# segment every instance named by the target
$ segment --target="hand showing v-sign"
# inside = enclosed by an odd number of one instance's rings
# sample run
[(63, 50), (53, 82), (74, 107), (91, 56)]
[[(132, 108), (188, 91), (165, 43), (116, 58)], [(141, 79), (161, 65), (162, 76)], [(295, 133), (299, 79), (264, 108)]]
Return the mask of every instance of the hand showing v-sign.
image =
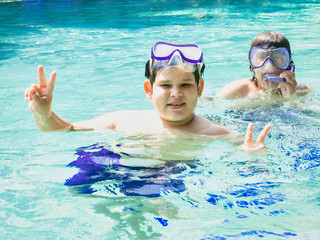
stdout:
[(240, 149), (248, 151), (260, 150), (265, 148), (265, 145), (263, 145), (263, 142), (267, 134), (271, 127), (271, 126), (267, 124), (261, 132), (258, 137), (254, 144), (252, 140), (253, 128), (253, 124), (249, 122), (246, 135), (245, 140), (243, 144), (239, 146)]
[(33, 84), (28, 88), (26, 89), (25, 94), (25, 100), (29, 101), (29, 107), (33, 114), (34, 118), (39, 130), (44, 131), (52, 131), (64, 129), (69, 130), (73, 127), (68, 121), (61, 118), (54, 113), (51, 109), (53, 94), (54, 87), (56, 76), (56, 72), (52, 72), (49, 82), (46, 81), (43, 67), (39, 65), (38, 69), (39, 77), (39, 85)]
[(38, 66), (39, 80), (39, 85), (33, 84), (28, 88), (26, 89), (25, 94), (25, 100), (29, 101), (29, 106), (30, 110), (34, 113), (38, 113), (41, 115), (45, 116), (49, 116), (51, 111), (51, 107), (54, 87), (56, 75), (56, 72), (52, 72), (49, 82), (46, 81), (43, 67), (42, 66)]

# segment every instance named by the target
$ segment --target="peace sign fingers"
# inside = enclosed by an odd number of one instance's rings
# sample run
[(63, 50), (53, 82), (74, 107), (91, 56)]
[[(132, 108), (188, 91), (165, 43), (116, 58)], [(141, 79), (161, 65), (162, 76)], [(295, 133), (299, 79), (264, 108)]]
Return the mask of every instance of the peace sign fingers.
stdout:
[(239, 146), (239, 148), (247, 151), (251, 151), (264, 149), (266, 147), (262, 144), (265, 139), (267, 135), (267, 134), (271, 127), (270, 125), (266, 125), (259, 135), (257, 139), (254, 143), (252, 142), (253, 128), (253, 123), (249, 123), (247, 129), (247, 131), (245, 139), (243, 144)]
[(39, 65), (38, 67), (39, 79), (39, 86), (42, 93), (47, 96), (51, 96), (53, 92), (54, 88), (55, 81), (56, 77), (56, 73), (55, 71), (51, 74), (49, 82), (47, 82), (45, 76), (43, 66)]
[(261, 132), (258, 137), (256, 141), (256, 144), (262, 144), (266, 137), (269, 130), (270, 130), (271, 127), (268, 123)]
[(54, 86), (56, 77), (56, 72), (52, 72), (49, 82), (47, 82), (45, 77), (44, 70), (43, 66), (39, 65), (38, 67), (39, 81), (39, 85), (34, 84), (29, 87), (25, 92), (25, 100), (29, 101), (30, 103), (30, 110), (33, 112), (41, 113), (41, 114), (46, 116), (50, 113), (53, 95)]

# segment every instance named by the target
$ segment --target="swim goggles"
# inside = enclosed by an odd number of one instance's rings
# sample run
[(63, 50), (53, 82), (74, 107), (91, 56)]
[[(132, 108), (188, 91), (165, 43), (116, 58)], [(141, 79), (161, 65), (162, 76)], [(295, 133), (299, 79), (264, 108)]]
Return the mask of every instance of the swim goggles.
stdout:
[(155, 69), (159, 70), (166, 67), (182, 67), (185, 71), (189, 72), (193, 72), (198, 69), (199, 73), (203, 64), (203, 53), (201, 49), (198, 45), (194, 44), (176, 44), (160, 41), (155, 43), (151, 50), (151, 54), (150, 69), (154, 68)]
[(269, 49), (271, 48), (258, 47), (254, 47), (250, 50), (249, 55), (249, 60), (250, 64), (254, 69), (262, 67), (269, 58), (274, 64), (277, 68), (284, 70), (288, 69), (289, 66), (291, 61), (291, 55), (287, 49), (283, 47), (279, 48)]

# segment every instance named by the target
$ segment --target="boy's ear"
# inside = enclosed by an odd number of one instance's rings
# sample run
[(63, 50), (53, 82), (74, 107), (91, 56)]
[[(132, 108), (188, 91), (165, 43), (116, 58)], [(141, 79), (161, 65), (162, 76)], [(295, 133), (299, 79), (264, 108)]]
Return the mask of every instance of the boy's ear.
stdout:
[(143, 84), (144, 89), (147, 97), (148, 99), (152, 99), (152, 88), (151, 84), (149, 80), (145, 80)]
[(204, 82), (203, 78), (201, 78), (199, 79), (198, 88), (198, 97), (201, 97), (203, 90), (204, 86)]

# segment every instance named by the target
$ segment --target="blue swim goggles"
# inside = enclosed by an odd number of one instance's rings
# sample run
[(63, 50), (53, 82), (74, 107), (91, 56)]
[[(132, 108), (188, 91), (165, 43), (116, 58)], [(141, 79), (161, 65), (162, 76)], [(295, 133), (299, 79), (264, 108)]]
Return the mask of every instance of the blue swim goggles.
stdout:
[(155, 43), (151, 50), (151, 54), (150, 69), (154, 68), (158, 70), (162, 69), (166, 67), (182, 67), (185, 71), (189, 72), (193, 72), (198, 69), (200, 74), (201, 68), (203, 64), (203, 53), (201, 49), (198, 45), (194, 44), (176, 44), (160, 41)]
[(282, 47), (278, 48), (270, 48), (258, 47), (254, 47), (250, 50), (249, 55), (249, 60), (250, 64), (254, 69), (262, 67), (268, 59), (270, 59), (276, 67), (282, 70), (286, 70), (288, 69), (291, 62), (291, 55), (287, 49), (287, 48)]

